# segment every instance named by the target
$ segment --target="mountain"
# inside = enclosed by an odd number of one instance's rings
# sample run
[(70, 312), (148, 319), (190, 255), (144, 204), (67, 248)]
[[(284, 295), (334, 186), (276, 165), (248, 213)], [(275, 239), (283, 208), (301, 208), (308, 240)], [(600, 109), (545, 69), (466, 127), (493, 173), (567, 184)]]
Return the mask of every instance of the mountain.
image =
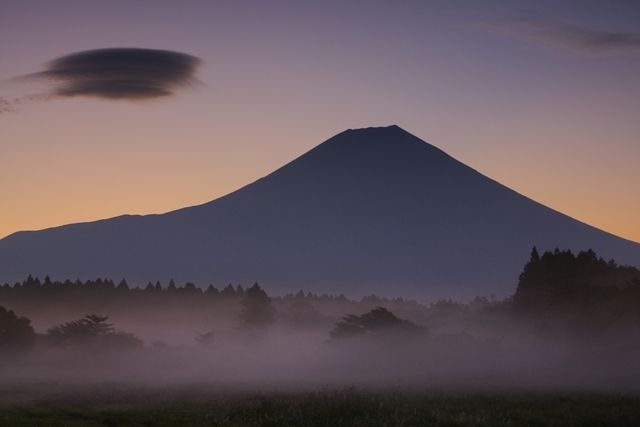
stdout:
[(301, 290), (358, 297), (373, 293), (381, 296), (413, 298), (426, 301), (447, 297), (464, 300), (493, 293), (501, 297), (514, 294), (519, 274), (535, 244), (540, 252), (558, 247), (576, 251), (591, 248), (599, 255), (622, 264), (640, 265), (640, 245), (603, 232), (535, 202), (486, 177), (397, 126), (344, 131), (267, 176), (228, 195), (205, 204), (158, 215), (125, 216), (31, 232), (19, 232), (0, 240), (0, 283), (22, 280), (29, 274), (55, 279), (126, 278), (130, 284), (141, 285), (160, 279), (164, 285), (173, 277), (179, 284), (190, 280), (200, 286), (259, 282), (271, 295)]

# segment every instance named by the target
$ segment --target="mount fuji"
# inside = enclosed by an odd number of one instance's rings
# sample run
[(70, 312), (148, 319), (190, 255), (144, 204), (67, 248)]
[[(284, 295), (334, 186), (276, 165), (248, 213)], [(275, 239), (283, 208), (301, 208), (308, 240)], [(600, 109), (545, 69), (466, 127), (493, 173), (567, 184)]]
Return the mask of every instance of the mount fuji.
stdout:
[(124, 278), (132, 285), (144, 285), (149, 281), (176, 279), (177, 283), (194, 282), (199, 286), (260, 283), (272, 296), (300, 290), (356, 297), (371, 294), (431, 301), (442, 298), (465, 300), (492, 293), (502, 297), (514, 294), (518, 276), (534, 245), (541, 251), (557, 248), (579, 251), (590, 248), (606, 259), (614, 258), (619, 264), (640, 265), (640, 245), (589, 226), (531, 200), (490, 179), (397, 126), (343, 131), (267, 176), (212, 202), (157, 215), (128, 215), (87, 223), (74, 224), (38, 231), (18, 232), (0, 240), (0, 283), (23, 280), (29, 275), (65, 279)]

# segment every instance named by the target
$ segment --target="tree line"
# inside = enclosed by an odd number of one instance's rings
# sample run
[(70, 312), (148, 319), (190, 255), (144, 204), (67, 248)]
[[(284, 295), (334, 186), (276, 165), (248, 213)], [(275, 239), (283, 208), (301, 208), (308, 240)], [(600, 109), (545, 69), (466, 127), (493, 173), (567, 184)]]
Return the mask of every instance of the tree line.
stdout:
[[(17, 316), (13, 310), (9, 310), (0, 305), (0, 352), (26, 350), (32, 348), (37, 340), (43, 346), (47, 347), (71, 349), (81, 348), (86, 349), (141, 349), (145, 343), (132, 333), (114, 329), (112, 324), (107, 323), (109, 317), (96, 314), (89, 314), (79, 319), (66, 322), (48, 328), (44, 334), (37, 334), (31, 325), (31, 320), (23, 316)], [(277, 320), (276, 309), (271, 304), (271, 299), (257, 283), (243, 292), (243, 296), (239, 303), (242, 307), (238, 319), (238, 331), (251, 331), (262, 330)], [(202, 334), (198, 332), (195, 339), (198, 344), (209, 345), (213, 342), (214, 332), (210, 331)]]
[(220, 290), (212, 284), (204, 291), (193, 283), (188, 282), (183, 286), (177, 286), (172, 278), (167, 286), (163, 287), (159, 280), (154, 284), (150, 281), (145, 288), (130, 287), (124, 278), (117, 284), (111, 279), (99, 279), (82, 281), (78, 279), (73, 282), (69, 280), (61, 281), (52, 281), (47, 274), (43, 282), (36, 276), (29, 275), (27, 279), (16, 283), (12, 286), (6, 283), (0, 288), (0, 295), (23, 295), (31, 297), (39, 295), (63, 295), (97, 293), (119, 295), (144, 292), (148, 295), (155, 294), (161, 294), (169, 296), (182, 295), (204, 295), (210, 297), (243, 297), (245, 290), (240, 284), (235, 287), (230, 284)]
[[(182, 286), (177, 286), (172, 278), (166, 287), (157, 280), (155, 284), (150, 282), (143, 288), (130, 286), (124, 278), (117, 284), (112, 279), (104, 278), (90, 279), (83, 282), (79, 278), (72, 282), (68, 279), (63, 281), (52, 281), (48, 275), (42, 281), (36, 276), (29, 275), (26, 279), (13, 285), (6, 283), (0, 287), (0, 302), (15, 299), (27, 299), (31, 301), (41, 298), (49, 301), (57, 298), (68, 300), (97, 297), (109, 299), (125, 299), (131, 297), (146, 298), (154, 300), (160, 299), (199, 298), (203, 297), (210, 300), (239, 299), (244, 297), (247, 291), (241, 284), (236, 285), (230, 284), (220, 289), (211, 284), (205, 289), (198, 287), (193, 282), (187, 282)], [(326, 302), (348, 300), (344, 294), (337, 295), (319, 294), (300, 291), (296, 293), (291, 293), (275, 298), (302, 300), (314, 300)], [(372, 295), (363, 297), (362, 301), (391, 301), (404, 302), (403, 298), (388, 299)]]
[[(514, 320), (540, 322), (581, 332), (605, 331), (623, 325), (640, 326), (640, 271), (636, 267), (619, 265), (613, 260), (606, 261), (590, 249), (574, 255), (570, 250), (545, 251), (541, 257), (535, 246), (520, 275), (514, 296), (501, 301), (479, 297), (467, 304), (444, 300), (432, 304), (428, 307), (418, 305), (423, 316), (420, 323), (428, 324), (430, 320), (457, 319), (468, 318), (474, 313)], [(139, 297), (145, 299), (152, 305), (156, 301), (190, 296), (201, 300), (239, 303), (238, 330), (261, 331), (279, 319), (293, 323), (316, 322), (321, 316), (309, 302), (349, 303), (344, 295), (335, 296), (298, 293), (276, 298), (290, 303), (287, 311), (278, 312), (272, 304), (273, 300), (257, 283), (246, 289), (229, 285), (220, 291), (211, 285), (204, 291), (190, 282), (178, 288), (172, 279), (167, 287), (150, 283), (144, 289), (132, 288), (123, 280), (117, 285), (110, 280), (52, 282), (47, 276), (43, 282), (30, 276), (26, 280), (13, 286), (6, 284), (0, 288), (0, 349), (29, 347), (37, 337), (27, 318), (19, 316), (2, 306), (14, 300), (53, 302), (57, 298), (76, 304), (84, 298), (88, 300), (115, 298), (129, 299)], [(340, 319), (329, 332), (331, 339), (350, 338), (361, 336), (375, 336), (389, 333), (410, 336), (426, 332), (426, 328), (410, 321), (397, 317), (384, 306), (393, 301), (370, 295), (360, 301), (375, 308), (361, 315), (348, 314)], [(114, 347), (142, 347), (142, 342), (132, 334), (114, 329), (107, 323), (108, 317), (90, 313), (83, 318), (50, 327), (40, 340), (50, 346), (72, 347), (89, 343), (100, 343)], [(211, 331), (197, 335), (196, 340), (199, 344), (208, 345), (212, 343), (215, 333)]]

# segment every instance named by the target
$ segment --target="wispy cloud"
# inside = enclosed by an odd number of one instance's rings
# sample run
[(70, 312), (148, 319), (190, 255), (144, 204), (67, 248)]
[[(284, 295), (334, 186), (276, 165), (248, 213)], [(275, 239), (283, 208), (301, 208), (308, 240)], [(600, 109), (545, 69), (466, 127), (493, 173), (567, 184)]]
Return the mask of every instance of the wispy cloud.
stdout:
[(14, 112), (18, 111), (15, 104), (15, 100), (8, 100), (4, 98), (0, 97), (0, 114)]
[(178, 52), (136, 48), (111, 48), (85, 51), (64, 56), (50, 61), (44, 71), (16, 77), (11, 81), (18, 82), (43, 82), (47, 88), (46, 92), (27, 95), (13, 99), (0, 98), (0, 113), (16, 112), (21, 104), (35, 100), (43, 100), (61, 97), (77, 97), (81, 96), (112, 100), (150, 100), (172, 95), (181, 88), (198, 83), (195, 74), (202, 61), (197, 57)]
[(23, 105), (33, 101), (43, 101), (51, 99), (55, 97), (55, 95), (44, 93), (38, 93), (32, 94), (24, 95), (10, 99), (8, 98), (0, 97), (0, 114), (9, 113), (16, 113), (20, 111)]
[(483, 30), (526, 41), (531, 44), (566, 50), (583, 54), (592, 55), (611, 53), (621, 53), (640, 52), (640, 38), (638, 34), (622, 32), (604, 32), (567, 24), (558, 20), (537, 16), (523, 16), (519, 17), (498, 20), (481, 25)]

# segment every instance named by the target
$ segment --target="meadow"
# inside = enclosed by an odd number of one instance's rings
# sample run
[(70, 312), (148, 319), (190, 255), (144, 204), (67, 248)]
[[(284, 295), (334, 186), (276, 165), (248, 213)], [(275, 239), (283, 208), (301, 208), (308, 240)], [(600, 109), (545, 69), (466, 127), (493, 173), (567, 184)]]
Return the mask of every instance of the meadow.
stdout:
[(349, 387), (334, 389), (321, 388), (304, 391), (255, 391), (227, 390), (205, 385), (186, 385), (167, 387), (134, 387), (105, 383), (100, 385), (68, 386), (53, 384), (40, 384), (3, 386), (0, 390), (0, 425), (7, 426), (223, 426), (505, 426), (634, 426), (640, 425), (640, 395), (548, 392), (476, 392), (397, 390), (371, 390)]

